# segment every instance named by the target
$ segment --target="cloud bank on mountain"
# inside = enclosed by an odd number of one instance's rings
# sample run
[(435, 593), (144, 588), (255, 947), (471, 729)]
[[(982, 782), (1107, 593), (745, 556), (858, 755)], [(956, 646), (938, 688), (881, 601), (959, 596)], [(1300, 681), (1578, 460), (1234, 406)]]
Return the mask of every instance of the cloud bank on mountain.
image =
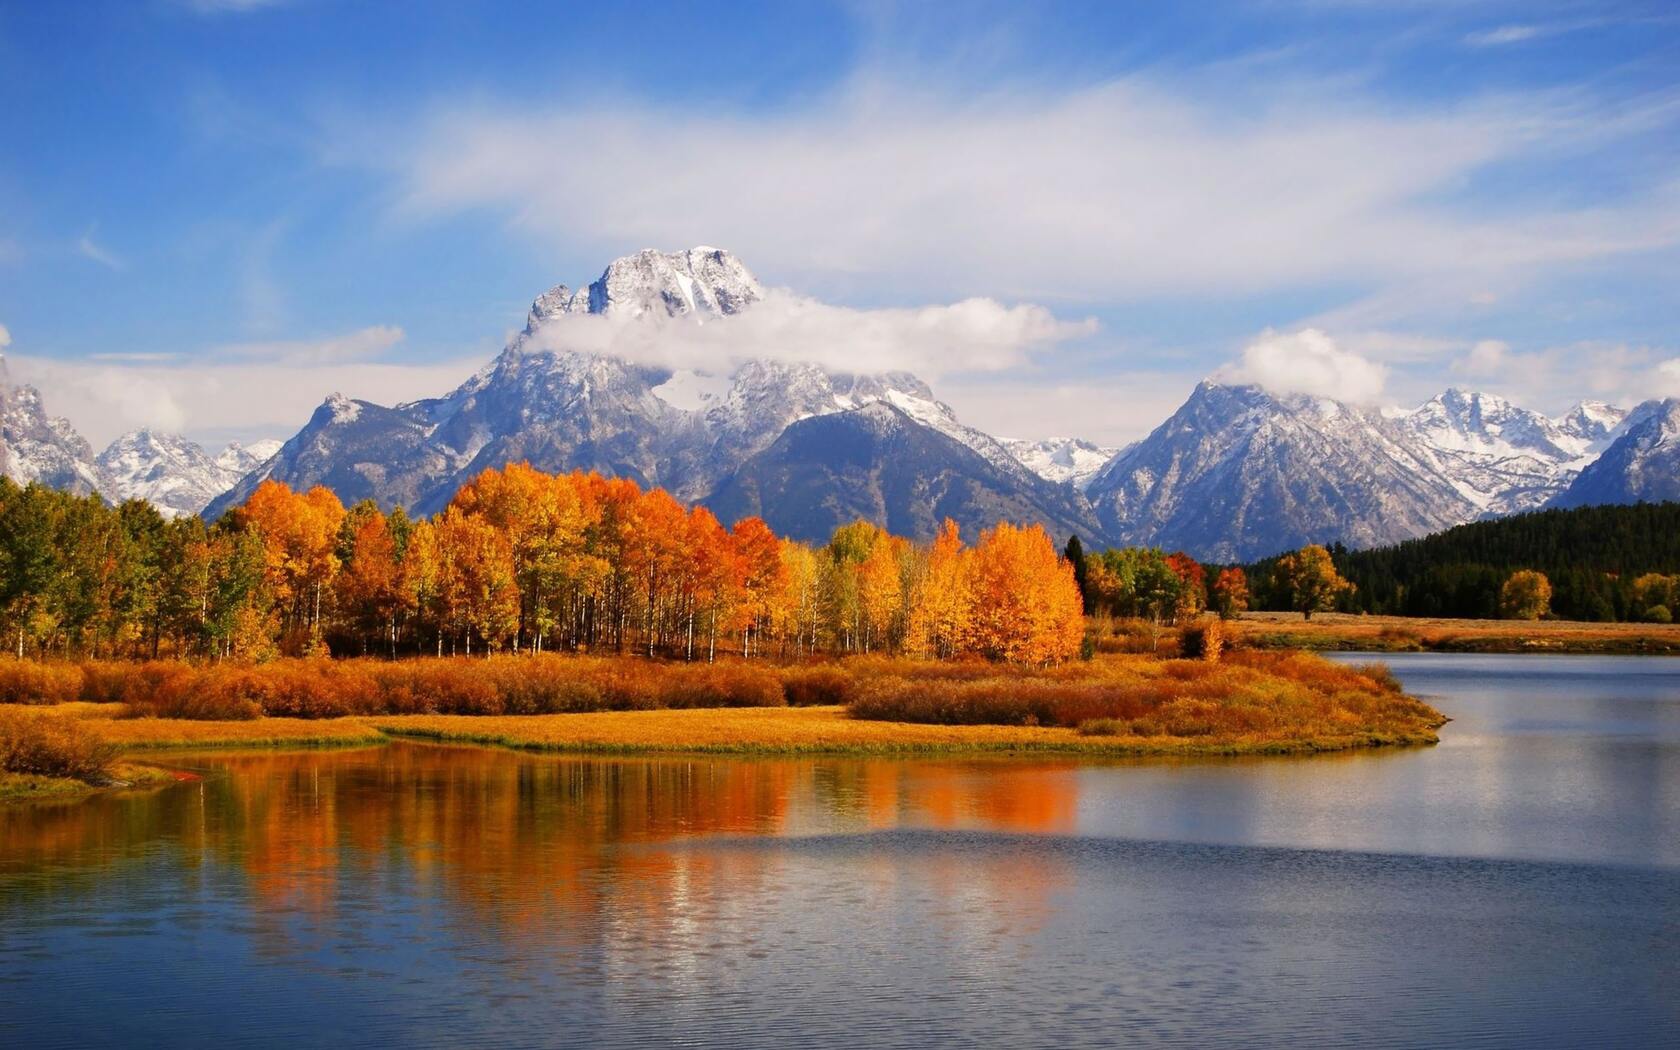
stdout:
[(954, 372), (995, 372), (1019, 365), (1032, 353), (1097, 331), (1095, 320), (1065, 321), (1036, 304), (1005, 305), (989, 298), (972, 298), (951, 304), (906, 308), (862, 309), (832, 305), (784, 290), (770, 289), (763, 299), (740, 313), (701, 320), (689, 315), (659, 319), (625, 314), (566, 314), (544, 324), (526, 344), (528, 348), (613, 355), (640, 363), (700, 371), (725, 372), (748, 359), (817, 364), (843, 374), (906, 371), (933, 378)]

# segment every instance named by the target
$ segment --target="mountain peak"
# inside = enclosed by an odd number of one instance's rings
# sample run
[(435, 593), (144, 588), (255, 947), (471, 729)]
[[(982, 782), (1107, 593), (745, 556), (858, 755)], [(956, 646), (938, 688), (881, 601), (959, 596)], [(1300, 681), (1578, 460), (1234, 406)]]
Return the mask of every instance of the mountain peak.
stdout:
[(764, 289), (754, 274), (729, 251), (709, 246), (671, 252), (648, 248), (613, 260), (589, 287), (575, 291), (561, 283), (536, 298), (529, 312), (525, 334), (532, 335), (543, 325), (569, 314), (681, 316), (692, 316), (700, 319), (735, 314), (764, 298)]

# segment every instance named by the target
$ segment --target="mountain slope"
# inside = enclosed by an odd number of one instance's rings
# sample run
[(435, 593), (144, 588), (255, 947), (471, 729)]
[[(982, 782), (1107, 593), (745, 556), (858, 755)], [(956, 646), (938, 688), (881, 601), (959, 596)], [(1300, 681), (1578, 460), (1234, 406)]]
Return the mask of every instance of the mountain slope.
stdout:
[(921, 539), (932, 538), (944, 517), (953, 518), (970, 539), (999, 520), (1042, 523), (1059, 541), (1076, 532), (1089, 540), (1102, 532), (1084, 503), (1069, 488), (1001, 469), (955, 439), (923, 424), (890, 403), (878, 402), (847, 411), (794, 422), (767, 448), (749, 459), (705, 501), (725, 523), (753, 514), (764, 518), (776, 532), (814, 542), (826, 541), (836, 527), (859, 517), (879, 523), (894, 533)]
[(1231, 387), (1203, 381), (1170, 420), (1108, 464), (1086, 491), (1108, 533), (1122, 543), (1176, 547), (1208, 561), (1247, 561), (1308, 543), (1340, 541), (1357, 547), (1392, 542), (1435, 531), (1474, 517), (1479, 509), (1410, 444), (1402, 426), (1377, 413), (1323, 399), (1274, 395), (1253, 386)]
[(1620, 436), (1592, 463), (1582, 470), (1568, 489), (1553, 500), (1553, 506), (1564, 507), (1645, 502), (1680, 501), (1680, 399), (1644, 402), (1629, 415)]

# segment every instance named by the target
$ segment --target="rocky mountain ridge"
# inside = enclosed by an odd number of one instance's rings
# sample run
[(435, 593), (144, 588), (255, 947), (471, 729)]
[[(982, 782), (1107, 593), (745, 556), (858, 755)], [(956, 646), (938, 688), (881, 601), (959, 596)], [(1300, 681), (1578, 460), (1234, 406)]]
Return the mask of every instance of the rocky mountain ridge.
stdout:
[(215, 456), (178, 437), (145, 431), (125, 435), (96, 457), (66, 421), (47, 416), (33, 388), (0, 386), (0, 469), (16, 478), (152, 502), (167, 514), (224, 512), (271, 477), (300, 488), (325, 484), (348, 503), (364, 498), (432, 514), (477, 471), (521, 459), (546, 470), (594, 469), (666, 488), (685, 501), (710, 503), (720, 514), (759, 514), (793, 535), (817, 540), (847, 515), (865, 515), (915, 536), (928, 536), (947, 512), (970, 534), (1001, 517), (1042, 522), (1060, 537), (1076, 532), (1090, 544), (1156, 544), (1212, 560), (1247, 560), (1310, 542), (1385, 544), (1468, 521), (1557, 503), (1671, 498), (1676, 437), (1669, 403), (1647, 402), (1630, 411), (1590, 400), (1553, 419), (1489, 394), (1450, 389), (1410, 411), (1389, 411), (1208, 381), (1145, 439), (1118, 451), (1074, 438), (999, 439), (961, 422), (922, 379), (905, 372), (850, 374), (799, 361), (794, 353), (671, 368), (601, 350), (600, 325), (634, 333), (644, 344), (684, 325), (723, 325), (771, 295), (739, 260), (719, 248), (643, 252), (616, 260), (584, 289), (559, 284), (535, 298), (523, 328), (487, 366), (441, 397), (391, 406), (331, 395), (289, 441)]

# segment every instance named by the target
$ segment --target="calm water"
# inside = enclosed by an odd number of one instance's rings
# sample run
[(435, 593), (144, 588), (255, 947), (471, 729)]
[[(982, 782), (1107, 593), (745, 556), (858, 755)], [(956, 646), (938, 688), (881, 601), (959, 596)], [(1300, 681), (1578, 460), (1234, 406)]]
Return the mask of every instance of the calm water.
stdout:
[(1095, 765), (1056, 761), (599, 761), (408, 745), (352, 752), (179, 758), (205, 781), (83, 804), (0, 808), (0, 1046), (615, 1044), (859, 1046), (1181, 1044), (1680, 1045), (1680, 660), (1416, 655), (1390, 661), (1405, 681), (1454, 717), (1437, 749), (1316, 759)]

